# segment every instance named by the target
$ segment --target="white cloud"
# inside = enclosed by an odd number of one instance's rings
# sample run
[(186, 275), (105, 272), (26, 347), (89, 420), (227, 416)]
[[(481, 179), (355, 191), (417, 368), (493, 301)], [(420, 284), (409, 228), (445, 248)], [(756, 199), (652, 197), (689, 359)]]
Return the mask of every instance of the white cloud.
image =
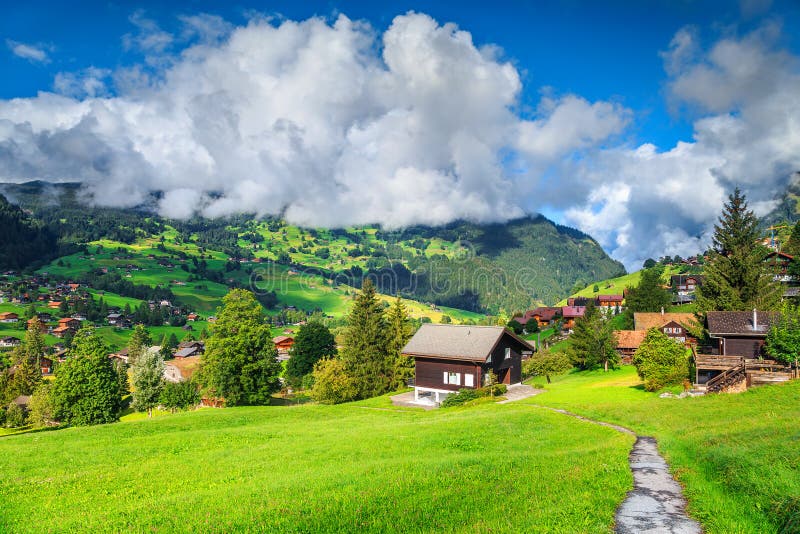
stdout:
[(667, 69), (672, 75), (667, 86), (670, 96), (680, 106), (689, 106), (699, 115), (694, 123), (694, 139), (661, 152), (651, 145), (643, 145), (635, 149), (621, 147), (596, 153), (590, 160), (568, 168), (578, 183), (627, 191), (626, 199), (607, 195), (599, 215), (591, 206), (596, 199), (589, 198), (567, 211), (567, 221), (597, 235), (601, 242), (630, 268), (637, 267), (648, 257), (692, 254), (709, 245), (714, 224), (729, 193), (738, 185), (744, 190), (757, 214), (765, 214), (774, 204), (770, 201), (785, 189), (793, 172), (800, 168), (800, 71), (797, 58), (774, 47), (778, 34), (775, 26), (766, 26), (740, 38), (728, 37), (717, 42), (703, 56), (690, 31), (679, 31), (664, 58)]
[(35, 63), (49, 63), (50, 61), (46, 47), (39, 45), (28, 44), (8, 39), (6, 39), (6, 44), (13, 54), (19, 57)]
[(146, 68), (130, 67), (112, 74), (118, 96), (105, 97), (107, 71), (88, 71), (57, 77), (55, 88), (65, 96), (45, 95), (0, 103), (0, 179), (18, 181), (36, 178), (83, 181), (98, 204), (132, 206), (147, 201), (151, 192), (162, 192), (157, 208), (165, 215), (182, 218), (196, 212), (211, 216), (242, 212), (282, 214), (295, 223), (332, 226), (378, 222), (390, 226), (445, 223), (461, 217), (481, 221), (504, 220), (524, 213), (515, 190), (530, 179), (530, 173), (511, 172), (503, 158), (513, 150), (525, 151), (525, 165), (543, 169), (559, 156), (590, 148), (621, 129), (629, 114), (617, 105), (590, 102), (572, 95), (545, 98), (535, 120), (522, 121), (514, 111), (522, 87), (516, 68), (499, 58), (499, 48), (475, 45), (470, 34), (451, 24), (441, 25), (426, 15), (412, 13), (397, 17), (382, 35), (366, 24), (341, 16), (331, 23), (317, 17), (299, 22), (254, 18), (244, 27), (232, 28), (217, 17), (184, 17), (183, 22), (196, 43), (167, 58), (164, 54), (176, 43), (139, 12), (131, 18), (139, 31), (127, 41), (161, 58)]

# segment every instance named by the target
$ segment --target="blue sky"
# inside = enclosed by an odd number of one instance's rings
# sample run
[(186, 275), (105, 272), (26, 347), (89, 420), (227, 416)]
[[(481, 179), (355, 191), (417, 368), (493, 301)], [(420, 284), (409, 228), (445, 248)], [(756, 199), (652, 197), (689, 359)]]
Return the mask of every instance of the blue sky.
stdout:
[[(770, 200), (788, 181), (797, 161), (779, 152), (778, 146), (793, 147), (798, 135), (787, 126), (765, 134), (766, 113), (792, 101), (786, 90), (797, 80), (797, 57), (800, 52), (800, 4), (792, 1), (566, 1), (558, 2), (238, 2), (33, 2), (4, 7), (0, 19), (0, 118), (27, 132), (39, 155), (0, 158), (0, 182), (33, 178), (77, 179), (93, 185), (96, 202), (114, 204), (121, 194), (136, 200), (145, 189), (157, 189), (166, 179), (153, 173), (147, 186), (106, 187), (126, 180), (122, 171), (101, 172), (90, 154), (75, 154), (76, 139), (104, 155), (104, 162), (142, 162), (142, 173), (161, 163), (142, 147), (152, 146), (157, 133), (149, 133), (152, 122), (136, 122), (120, 109), (161, 102), (165, 91), (177, 94), (188, 87), (163, 81), (191, 67), (180, 54), (201, 42), (200, 33), (189, 33), (186, 17), (212, 14), (228, 24), (200, 54), (208, 67), (213, 50), (231, 50), (227, 43), (255, 19), (270, 17), (271, 28), (320, 16), (332, 30), (340, 15), (369, 24), (369, 30), (346, 30), (372, 42), (350, 46), (380, 62), (386, 36), (399, 34), (405, 44), (421, 27), (432, 44), (428, 54), (444, 54), (439, 37), (459, 41), (455, 31), (441, 26), (450, 23), (471, 34), (472, 44), (461, 51), (467, 54), (495, 44), (503, 52), (469, 60), (503, 78), (502, 64), (514, 67), (509, 83), (489, 85), (464, 100), (469, 108), (485, 99), (492, 110), (454, 127), (434, 142), (459, 143), (483, 121), (503, 121), (504, 133), (448, 155), (430, 154), (430, 168), (392, 158), (389, 167), (377, 165), (372, 173), (390, 187), (409, 166), (415, 167), (414, 183), (429, 184), (434, 194), (467, 184), (460, 196), (381, 220), (379, 209), (349, 218), (349, 199), (325, 217), (313, 217), (320, 207), (300, 206), (293, 213), (291, 187), (272, 161), (262, 172), (278, 175), (259, 184), (212, 176), (207, 187), (188, 194), (187, 181), (176, 180), (173, 198), (194, 198), (192, 206), (164, 213), (176, 217), (198, 210), (208, 215), (229, 213), (233, 207), (209, 203), (207, 193), (227, 192), (235, 205), (236, 195), (278, 197), (300, 223), (333, 225), (368, 221), (396, 225), (418, 222), (435, 223), (458, 217), (490, 220), (535, 210), (591, 233), (629, 268), (648, 255), (688, 253), (702, 248), (725, 193), (741, 179), (754, 204), (766, 210)], [(382, 111), (351, 112), (344, 125), (320, 125), (350, 132), (376, 136), (372, 143), (356, 147), (361, 155), (365, 146), (392, 149), (388, 119), (410, 109), (433, 121), (422, 95), (412, 104), (397, 95)], [(280, 162), (281, 167), (311, 169), (343, 192), (352, 188), (339, 177), (351, 156), (329, 160), (326, 156), (292, 167), (295, 162)], [(742, 131), (771, 140), (769, 146), (753, 146), (753, 157), (764, 169), (737, 161), (736, 155), (751, 147)], [(270, 98), (217, 87), (207, 96), (213, 109), (224, 107), (216, 98)], [(705, 201), (690, 211), (669, 197), (670, 189), (684, 195), (692, 186)], [(212, 147), (199, 143), (212, 168), (236, 174), (236, 163), (222, 162)], [(299, 112), (269, 119), (298, 126), (302, 136), (315, 129)], [(62, 129), (74, 138), (68, 148), (46, 152), (54, 143), (42, 139)], [(639, 182), (676, 176), (661, 192), (639, 190)], [(252, 54), (261, 58), (261, 46), (278, 46), (266, 29), (253, 42)], [(490, 173), (502, 159), (496, 179), (480, 190), (478, 168)], [(308, 35), (335, 40), (343, 31), (328, 32), (307, 23)], [(396, 17), (411, 11), (428, 16), (411, 24), (397, 23)], [(124, 117), (112, 126), (93, 103)], [(63, 166), (74, 170), (59, 176), (52, 169), (65, 158), (75, 158)], [(54, 102), (40, 96), (40, 92), (60, 93), (71, 100)], [(485, 149), (491, 157), (483, 162), (462, 154)], [(737, 69), (729, 54), (741, 54), (748, 69)], [(240, 121), (249, 111), (231, 104), (230, 113)], [(511, 181), (517, 196), (510, 199), (500, 191)], [(135, 73), (137, 90), (119, 82)], [(329, 80), (318, 91), (335, 93), (338, 86)], [(169, 163), (198, 154), (193, 146)], [(0, 129), (0, 149), (12, 139)], [(199, 170), (175, 163), (186, 176)], [(382, 119), (361, 131), (366, 117)], [(175, 117), (166, 127), (184, 124), (186, 117)], [(160, 47), (145, 38), (167, 36)], [(274, 146), (268, 137), (253, 149)], [(45, 115), (69, 117), (48, 123)], [(401, 55), (421, 51), (402, 46)], [(456, 63), (465, 55), (441, 57)], [(359, 74), (368, 78), (376, 73), (368, 68)], [(616, 206), (624, 206), (625, 217), (618, 216)], [(228, 192), (226, 180), (239, 188)], [(203, 135), (193, 132), (192, 143)]]

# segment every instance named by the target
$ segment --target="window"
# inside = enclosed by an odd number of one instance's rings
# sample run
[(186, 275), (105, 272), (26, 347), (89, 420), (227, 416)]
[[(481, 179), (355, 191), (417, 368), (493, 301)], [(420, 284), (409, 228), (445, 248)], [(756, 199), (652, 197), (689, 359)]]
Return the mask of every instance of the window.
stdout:
[(472, 374), (464, 374), (464, 386), (469, 387), (474, 387), (474, 375)]
[(443, 378), (444, 384), (456, 385), (460, 385), (460, 373), (448, 372), (443, 372)]
[(505, 354), (504, 359), (506, 359), (506, 360), (511, 358), (511, 350), (508, 346), (506, 349), (505, 347)]

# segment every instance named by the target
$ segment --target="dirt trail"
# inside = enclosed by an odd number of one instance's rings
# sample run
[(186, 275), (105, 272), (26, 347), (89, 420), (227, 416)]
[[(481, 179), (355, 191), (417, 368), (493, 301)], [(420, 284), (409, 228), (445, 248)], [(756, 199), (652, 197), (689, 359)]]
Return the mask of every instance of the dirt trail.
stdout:
[(686, 502), (680, 485), (672, 476), (665, 460), (658, 452), (656, 440), (651, 437), (638, 436), (630, 429), (617, 425), (590, 419), (565, 410), (536, 405), (536, 406), (616, 430), (638, 437), (628, 459), (634, 480), (634, 489), (629, 492), (617, 511), (615, 517), (615, 532), (623, 534), (699, 534), (703, 532), (699, 523), (686, 515)]

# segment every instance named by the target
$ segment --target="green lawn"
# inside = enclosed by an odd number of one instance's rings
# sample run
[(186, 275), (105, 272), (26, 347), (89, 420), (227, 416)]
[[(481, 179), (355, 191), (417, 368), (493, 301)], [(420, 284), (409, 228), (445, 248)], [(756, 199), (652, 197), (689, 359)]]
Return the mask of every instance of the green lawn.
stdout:
[(523, 405), (491, 405), (428, 412), (353, 405), (212, 409), (108, 425), (3, 437), (0, 442), (0, 530), (11, 532), (88, 531), (165, 532), (426, 532), (608, 532), (613, 523), (613, 513), (632, 483), (626, 460), (633, 439), (612, 430)]
[(559, 407), (594, 418), (624, 425), (641, 434), (657, 437), (661, 451), (684, 487), (692, 516), (700, 520), (707, 532), (727, 533), (732, 532), (777, 532), (789, 510), (795, 514), (795, 529), (800, 515), (800, 381), (784, 385), (758, 387), (738, 395), (714, 395), (688, 399), (661, 398), (643, 390), (632, 366), (611, 372), (574, 373), (558, 379), (546, 388), (548, 392), (523, 402)]

